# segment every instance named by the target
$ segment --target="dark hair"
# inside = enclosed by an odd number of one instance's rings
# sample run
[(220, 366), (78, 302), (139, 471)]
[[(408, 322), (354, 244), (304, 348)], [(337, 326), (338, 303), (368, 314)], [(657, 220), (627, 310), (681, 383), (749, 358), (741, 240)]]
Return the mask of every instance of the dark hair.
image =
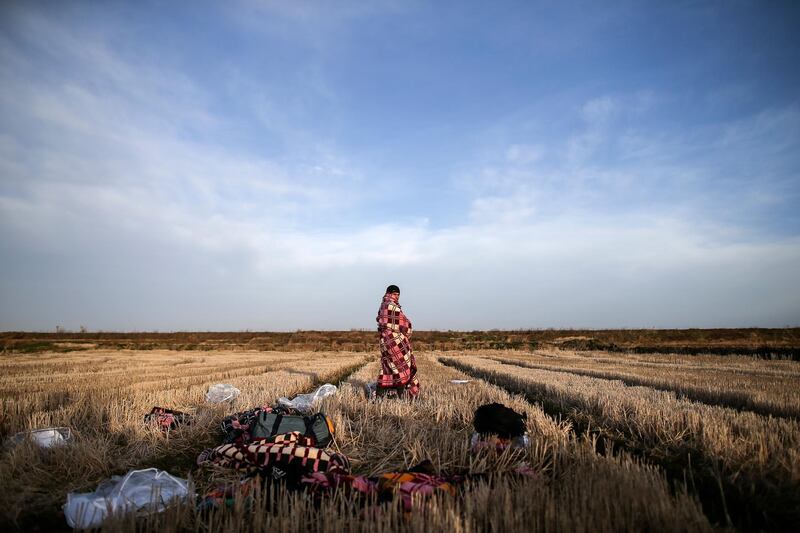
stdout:
[(386, 293), (400, 293), (400, 290), (398, 286), (394, 285), (389, 285), (386, 290)]

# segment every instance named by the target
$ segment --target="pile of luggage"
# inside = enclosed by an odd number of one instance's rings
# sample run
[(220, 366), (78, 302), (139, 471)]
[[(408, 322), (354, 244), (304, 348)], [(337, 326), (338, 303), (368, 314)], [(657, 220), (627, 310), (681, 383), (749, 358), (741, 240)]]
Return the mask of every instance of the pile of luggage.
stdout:
[[(200, 510), (233, 505), (237, 500), (253, 501), (252, 496), (267, 484), (274, 484), (291, 491), (304, 491), (315, 498), (323, 498), (338, 490), (345, 490), (353, 497), (362, 497), (362, 501), (383, 503), (398, 498), (405, 513), (410, 512), (414, 495), (425, 497), (438, 492), (455, 495), (458, 486), (468, 479), (473, 479), (482, 475), (440, 474), (435, 471), (430, 461), (425, 461), (405, 471), (384, 473), (376, 476), (359, 476), (351, 474), (350, 462), (346, 456), (330, 448), (335, 438), (335, 427), (330, 417), (313, 409), (320, 398), (336, 392), (334, 386), (326, 385), (311, 394), (299, 396), (292, 400), (281, 398), (273, 405), (263, 405), (225, 417), (220, 424), (222, 444), (202, 451), (196, 460), (198, 466), (204, 468), (229, 469), (240, 474), (240, 483), (215, 486), (198, 500)], [(119, 512), (159, 512), (176, 501), (189, 501), (194, 497), (186, 481), (154, 468), (129, 472), (124, 478), (117, 476), (101, 484), (96, 491), (88, 493), (71, 493), (64, 508), (69, 525), (80, 528), (97, 527), (111, 514)], [(529, 443), (524, 416), (503, 405), (495, 403), (481, 406), (475, 412), (471, 447), (472, 453), (526, 453)], [(155, 406), (144, 418), (145, 423), (166, 433), (195, 422), (193, 414)], [(527, 476), (535, 475), (523, 460), (507, 474)], [(227, 390), (219, 393), (229, 395)]]
[(336, 471), (349, 472), (349, 462), (346, 456), (326, 449), (334, 437), (335, 428), (330, 418), (322, 413), (306, 415), (278, 405), (259, 407), (226, 417), (221, 425), (224, 436), (223, 444), (200, 453), (197, 459), (197, 465), (205, 467), (213, 466), (233, 469), (249, 476), (258, 476), (284, 483), (291, 488), (300, 488), (302, 476), (314, 473)]

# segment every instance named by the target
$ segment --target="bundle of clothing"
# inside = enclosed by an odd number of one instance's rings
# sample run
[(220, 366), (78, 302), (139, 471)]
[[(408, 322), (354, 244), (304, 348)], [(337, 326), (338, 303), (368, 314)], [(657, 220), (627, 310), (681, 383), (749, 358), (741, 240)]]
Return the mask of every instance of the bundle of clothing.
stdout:
[(371, 477), (350, 475), (340, 471), (320, 472), (307, 475), (300, 481), (311, 494), (318, 496), (323, 496), (335, 490), (344, 490), (351, 494), (356, 494), (363, 497), (375, 496), (378, 503), (393, 501), (395, 494), (399, 494), (403, 511), (407, 513), (412, 510), (413, 495), (429, 496), (437, 492), (448, 494), (452, 496), (456, 496), (456, 486), (465, 480), (466, 476), (436, 474), (430, 461), (426, 460), (405, 472), (386, 473)]
[(145, 424), (154, 426), (165, 432), (175, 429), (182, 425), (188, 425), (194, 423), (194, 416), (180, 411), (162, 407), (154, 406), (148, 414), (144, 416), (144, 420)]

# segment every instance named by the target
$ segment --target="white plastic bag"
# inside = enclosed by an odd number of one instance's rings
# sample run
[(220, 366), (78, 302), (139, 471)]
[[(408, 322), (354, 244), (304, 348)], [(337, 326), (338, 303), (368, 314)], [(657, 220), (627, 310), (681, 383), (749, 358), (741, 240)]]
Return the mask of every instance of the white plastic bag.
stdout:
[(18, 444), (26, 440), (30, 440), (38, 446), (42, 448), (50, 448), (64, 445), (72, 440), (72, 436), (70, 428), (66, 427), (52, 427), (48, 428), (36, 429), (19, 433), (13, 436), (10, 441), (14, 444)]
[(240, 395), (241, 391), (232, 385), (228, 384), (215, 384), (209, 388), (206, 394), (206, 400), (211, 403), (220, 403), (235, 399)]
[(67, 522), (70, 527), (83, 529), (99, 527), (105, 519), (116, 513), (140, 511), (151, 512), (162, 512), (171, 502), (186, 499), (189, 495), (187, 481), (155, 468), (130, 471), (123, 477), (115, 476), (101, 483), (95, 492), (81, 493), (68, 493), (67, 501), (63, 508)]
[(310, 412), (313, 408), (315, 403), (326, 397), (336, 393), (337, 391), (337, 386), (330, 384), (324, 384), (318, 388), (315, 392), (308, 394), (303, 394), (297, 395), (294, 399), (290, 400), (285, 397), (278, 398), (278, 404), (285, 407), (297, 410), (301, 412)]

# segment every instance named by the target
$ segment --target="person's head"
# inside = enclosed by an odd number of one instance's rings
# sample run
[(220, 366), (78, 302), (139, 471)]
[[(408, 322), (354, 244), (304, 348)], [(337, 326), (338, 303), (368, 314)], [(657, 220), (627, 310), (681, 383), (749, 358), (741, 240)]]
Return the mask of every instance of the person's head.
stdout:
[(399, 299), (400, 290), (398, 286), (396, 285), (389, 285), (386, 290), (386, 294), (396, 294)]

